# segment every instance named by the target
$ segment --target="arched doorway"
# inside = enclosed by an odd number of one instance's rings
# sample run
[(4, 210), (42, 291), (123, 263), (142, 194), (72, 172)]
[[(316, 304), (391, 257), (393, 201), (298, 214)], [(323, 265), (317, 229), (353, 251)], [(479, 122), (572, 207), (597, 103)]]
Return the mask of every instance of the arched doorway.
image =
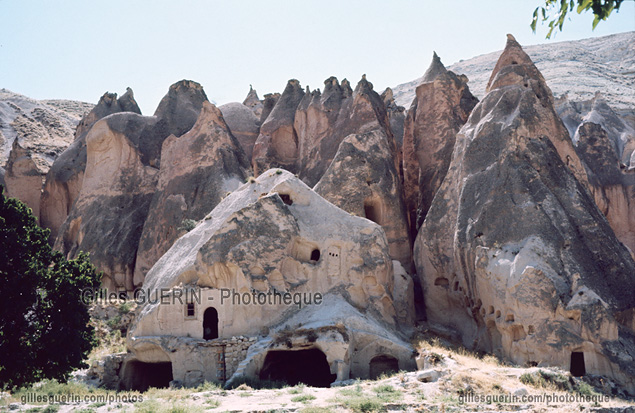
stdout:
[(310, 386), (319, 387), (329, 387), (331, 383), (335, 381), (336, 375), (331, 373), (330, 368), (325, 354), (320, 350), (316, 348), (296, 350), (273, 350), (268, 352), (265, 358), (260, 374), (260, 380), (266, 380), (281, 381), (293, 386), (299, 383), (303, 383)]
[(372, 380), (379, 378), (383, 374), (388, 374), (397, 373), (399, 370), (399, 365), (398, 360), (394, 357), (387, 355), (382, 354), (375, 357), (370, 361), (369, 368), (369, 378)]
[(218, 312), (214, 307), (210, 307), (205, 310), (204, 314), (203, 327), (203, 338), (206, 340), (210, 340), (215, 339), (219, 337), (218, 326)]

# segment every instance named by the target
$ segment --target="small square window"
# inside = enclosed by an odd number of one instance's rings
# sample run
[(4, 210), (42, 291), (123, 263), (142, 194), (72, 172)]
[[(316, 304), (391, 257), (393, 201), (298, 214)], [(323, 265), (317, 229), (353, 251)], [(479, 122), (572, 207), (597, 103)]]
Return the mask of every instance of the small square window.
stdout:
[(194, 317), (195, 315), (195, 307), (194, 303), (187, 303), (186, 312), (186, 317)]

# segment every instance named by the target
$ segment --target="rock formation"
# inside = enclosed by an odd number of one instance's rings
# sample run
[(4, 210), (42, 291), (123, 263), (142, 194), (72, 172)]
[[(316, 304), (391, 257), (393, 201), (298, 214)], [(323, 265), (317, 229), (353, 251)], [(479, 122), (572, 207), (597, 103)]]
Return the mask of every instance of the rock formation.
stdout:
[(19, 139), (15, 139), (13, 143), (3, 178), (6, 186), (5, 195), (9, 197), (17, 198), (26, 204), (31, 210), (36, 219), (39, 217), (40, 209), (40, 200), (43, 181), (43, 176), (41, 171), (36, 164), (30, 151), (22, 147), (19, 142)]
[(86, 136), (88, 132), (97, 121), (113, 113), (126, 112), (141, 114), (131, 89), (127, 88), (126, 92), (118, 99), (116, 93), (105, 93), (100, 99), (97, 105), (79, 122), (75, 134), (75, 141), (56, 159), (47, 175), (41, 199), (41, 225), (51, 230), (50, 241), (54, 242), (62, 225), (70, 212), (72, 206), (79, 195), (83, 180), (86, 163)]
[(219, 107), (223, 117), (233, 136), (237, 139), (245, 153), (249, 161), (251, 161), (253, 151), (253, 147), (259, 134), (260, 124), (258, 117), (246, 105), (234, 102), (223, 105)]
[(397, 145), (398, 150), (401, 151), (404, 133), (404, 127), (406, 111), (405, 107), (397, 105), (394, 98), (393, 92), (391, 88), (387, 88), (381, 95), (381, 97), (384, 102), (390, 121), (390, 126)]
[[(232, 135), (219, 109), (209, 102), (203, 102), (203, 108), (195, 125), (185, 134), (178, 138), (173, 135), (164, 141), (161, 153), (161, 166), (157, 188), (152, 201), (139, 243), (135, 267), (134, 286), (141, 286), (147, 272), (182, 233), (180, 228), (186, 220), (199, 221), (220, 202), (225, 196), (243, 183), (249, 175), (249, 162), (238, 142)], [(248, 113), (254, 115), (245, 107)]]
[(391, 129), (388, 115), (383, 100), (373, 89), (372, 83), (368, 82), (364, 75), (352, 93), (348, 82), (345, 78), (340, 86), (336, 78), (332, 77), (325, 81), (324, 93), (316, 91), (311, 94), (310, 98), (306, 97), (299, 106), (296, 115), (295, 130), (297, 131), (299, 148), (299, 177), (311, 187), (318, 182), (333, 160), (341, 142), (349, 135), (355, 133), (365, 133), (378, 128), (383, 130), (387, 137), (394, 156), (395, 169), (399, 170), (399, 156)]
[(403, 151), (404, 187), (411, 232), (416, 234), (424, 219), (435, 195), (447, 173), (455, 143), (456, 134), (466, 121), (478, 100), (470, 93), (465, 76), (458, 76), (444, 67), (439, 57), (434, 53), (431, 65), (426, 72), (421, 83), (416, 89), (416, 95), (408, 111), (404, 126)]
[(4, 189), (5, 185), (6, 186), (4, 178), (5, 176), (5, 172), (4, 168), (0, 166), (0, 185), (2, 185)]
[(91, 260), (104, 275), (102, 282), (105, 287), (113, 290), (120, 289), (132, 291), (134, 287), (133, 277), (138, 244), (158, 180), (162, 143), (169, 135), (180, 136), (183, 131), (187, 132), (194, 124), (206, 98), (201, 86), (197, 83), (183, 80), (172, 85), (153, 116), (146, 117), (130, 112), (115, 113), (100, 120), (91, 127), (85, 138), (87, 157), (85, 171), (80, 193), (60, 231), (55, 244), (56, 248), (73, 258), (80, 251), (91, 252)]
[(402, 196), (400, 176), (394, 165), (395, 154), (384, 131), (379, 128), (370, 132), (350, 135), (342, 142), (331, 164), (313, 190), (338, 207), (354, 215), (364, 217), (382, 226), (386, 234), (391, 258), (399, 261), (404, 268), (411, 269), (411, 245), (404, 202)]
[(288, 83), (285, 89), (272, 110), (260, 128), (260, 133), (254, 145), (252, 161), (254, 173), (258, 174), (271, 167), (280, 167), (295, 172), (298, 155), (298, 138), (294, 129), (294, 121), (296, 109), (305, 94), (300, 85), (299, 81), (292, 79)]
[(624, 166), (620, 161), (616, 146), (616, 141), (611, 139), (608, 133), (601, 125), (591, 122), (584, 122), (577, 129), (575, 135), (576, 149), (587, 170), (591, 191), (598, 207), (607, 218), (618, 239), (630, 249), (631, 253), (635, 253), (635, 168), (628, 170), (619, 166)]
[(259, 119), (262, 115), (263, 109), (264, 108), (263, 103), (259, 98), (257, 93), (250, 85), (250, 89), (247, 96), (243, 102), (243, 105), (250, 109), (255, 116)]
[[(137, 360), (130, 363), (170, 363), (173, 379), (187, 385), (194, 385), (204, 380), (226, 379), (227, 370), (237, 376), (275, 378), (280, 372), (275, 365), (276, 360), (290, 360), (296, 355), (306, 355), (302, 361), (305, 366), (315, 363), (315, 369), (309, 368), (308, 376), (322, 385), (355, 377), (368, 377), (372, 368), (387, 359), (396, 370), (413, 368), (414, 362), (411, 348), (398, 331), (399, 314), (413, 311), (403, 307), (408, 301), (396, 302), (393, 297), (407, 297), (407, 292), (394, 290), (406, 286), (400, 273), (396, 282), (385, 234), (376, 223), (349, 214), (326, 201), (287, 171), (272, 169), (230, 194), (192, 230), (177, 240), (148, 273), (143, 288), (151, 295), (163, 291), (173, 296), (185, 291), (196, 293), (199, 298), (165, 303), (147, 301), (131, 328), (126, 345)], [(237, 355), (228, 347), (236, 337), (246, 337), (247, 342), (254, 340), (248, 352)], [(233, 352), (224, 367), (217, 363), (219, 351), (224, 356), (226, 351)], [(285, 293), (292, 297), (303, 297), (300, 304), (280, 301)], [(253, 303), (264, 298), (262, 305)]]
[(260, 116), (260, 124), (264, 123), (267, 118), (272, 111), (276, 104), (280, 98), (280, 93), (271, 93), (266, 95), (265, 93), (263, 103), (263, 108), (262, 112)]
[(555, 113), (552, 96), (541, 75), (516, 41), (509, 35), (507, 45), (490, 78), (488, 93), (476, 107), (458, 135), (450, 167), (416, 239), (414, 253), (417, 270), (424, 288), (427, 318), (431, 326), (442, 325), (458, 332), (466, 346), (496, 353), (519, 364), (558, 365), (564, 368), (612, 377), (632, 393), (635, 389), (635, 345), (633, 338), (635, 323), (635, 263), (626, 248), (618, 241), (604, 216), (597, 208), (586, 187), (586, 176), (564, 126)]

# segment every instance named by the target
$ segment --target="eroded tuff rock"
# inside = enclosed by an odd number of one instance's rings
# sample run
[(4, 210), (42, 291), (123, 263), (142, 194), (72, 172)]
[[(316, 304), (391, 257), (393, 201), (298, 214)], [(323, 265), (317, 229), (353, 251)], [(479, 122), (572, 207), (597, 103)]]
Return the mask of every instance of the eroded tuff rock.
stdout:
[(234, 102), (223, 105), (219, 107), (223, 117), (232, 134), (238, 141), (250, 161), (253, 153), (253, 147), (259, 134), (260, 126), (259, 119), (249, 107), (244, 104)]
[(519, 364), (559, 365), (567, 369), (579, 369), (583, 365), (587, 373), (611, 376), (631, 393), (635, 391), (635, 344), (633, 340), (635, 293), (635, 264), (628, 251), (618, 240), (586, 189), (586, 179), (566, 130), (554, 112), (552, 96), (542, 77), (513, 38), (509, 36), (507, 46), (491, 76), (489, 92), (474, 109), (468, 121), (459, 132), (450, 167), (416, 239), (414, 253), (417, 270), (424, 288), (427, 315), (429, 323), (452, 328), (460, 334), (465, 345), (501, 355)]
[(127, 88), (126, 92), (118, 99), (116, 93), (105, 93), (100, 99), (97, 105), (79, 122), (75, 134), (75, 140), (55, 161), (47, 174), (41, 201), (41, 225), (51, 230), (50, 241), (54, 242), (62, 225), (70, 212), (72, 206), (79, 195), (83, 180), (86, 163), (86, 136), (88, 132), (97, 121), (113, 113), (126, 112), (141, 113), (131, 89)]
[(161, 156), (161, 166), (157, 188), (152, 201), (139, 243), (135, 267), (134, 286), (140, 286), (149, 270), (183, 232), (180, 228), (186, 219), (198, 221), (213, 209), (225, 196), (243, 183), (249, 175), (249, 162), (238, 141), (234, 138), (223, 118), (221, 111), (209, 102), (203, 102), (203, 108), (195, 125), (181, 137), (171, 136), (164, 141)]
[(14, 197), (25, 203), (31, 209), (33, 214), (38, 219), (40, 212), (40, 199), (43, 181), (43, 176), (34, 159), (31, 152), (20, 145), (19, 139), (15, 139), (6, 165), (6, 170), (4, 173), (4, 180), (6, 187), (5, 195), (9, 197)]
[(590, 188), (598, 207), (607, 218), (618, 239), (630, 249), (631, 253), (635, 252), (635, 168), (627, 171), (619, 159), (615, 140), (610, 138), (608, 133), (601, 125), (591, 122), (584, 122), (577, 129), (575, 133), (576, 149), (586, 168), (589, 179)]
[[(407, 297), (407, 292), (394, 290), (408, 285), (400, 280), (396, 281), (385, 235), (380, 226), (368, 220), (353, 216), (326, 201), (287, 171), (272, 169), (230, 194), (191, 231), (177, 240), (148, 273), (144, 286), (150, 292), (186, 290), (198, 292), (200, 299), (191, 301), (190, 316), (184, 318), (184, 304), (152, 302), (145, 304), (130, 330), (126, 346), (138, 360), (146, 362), (171, 361), (173, 378), (188, 385), (219, 377), (220, 366), (215, 363), (218, 346), (243, 336), (250, 351), (233, 355), (228, 361), (235, 376), (276, 377), (269, 356), (274, 351), (314, 350), (325, 358), (326, 372), (311, 371), (313, 378), (323, 374), (324, 384), (356, 377), (369, 377), (373, 368), (388, 360), (398, 369), (414, 368), (412, 350), (398, 330), (399, 314), (413, 310), (402, 308), (408, 300), (395, 301), (394, 297)], [(249, 295), (261, 293), (275, 301), (274, 294), (300, 294), (305, 299), (315, 300), (315, 294), (321, 294), (322, 301), (287, 305), (279, 301), (256, 305), (220, 298), (224, 290)]]
[[(298, 155), (298, 138), (294, 129), (294, 121), (296, 110), (305, 93), (301, 87), (299, 81), (292, 79), (287, 84), (285, 89), (261, 127), (260, 132), (253, 149), (252, 163), (255, 175), (273, 167), (280, 167), (295, 172)], [(265, 109), (268, 104), (265, 100)]]
[(170, 135), (179, 136), (193, 126), (205, 101), (205, 94), (198, 83), (183, 80), (172, 85), (153, 116), (149, 117), (129, 112), (116, 113), (106, 117), (95, 123), (86, 136), (87, 159), (85, 173), (79, 196), (66, 220), (60, 229), (55, 246), (72, 258), (80, 251), (91, 252), (91, 260), (104, 275), (102, 282), (108, 289), (124, 289), (130, 291), (134, 288), (133, 276), (138, 244), (153, 196), (156, 190), (163, 141)]
[(404, 125), (403, 152), (404, 186), (406, 202), (412, 234), (416, 234), (424, 219), (435, 195), (445, 177), (451, 160), (457, 133), (466, 121), (478, 100), (470, 93), (466, 76), (458, 76), (445, 68), (438, 56), (434, 53), (432, 62), (416, 91), (416, 95), (408, 111)]
[(74, 131), (79, 121), (94, 105), (89, 103), (64, 100), (36, 100), (10, 91), (6, 89), (0, 89), (0, 165), (5, 166), (15, 138), (19, 139), (22, 147), (30, 152), (32, 157), (42, 174), (46, 174), (56, 158), (73, 140)]
[(398, 105), (395, 101), (392, 89), (387, 87), (381, 96), (381, 97), (384, 102), (390, 121), (390, 126), (397, 145), (398, 150), (400, 151), (403, 143), (404, 127), (406, 112), (405, 107)]
[(402, 196), (400, 176), (394, 165), (395, 154), (384, 131), (380, 128), (367, 133), (349, 135), (341, 144), (331, 164), (314, 188), (317, 193), (338, 207), (354, 215), (364, 217), (382, 226), (386, 234), (391, 258), (399, 261), (403, 267), (409, 269), (411, 265), (411, 245), (404, 202)]
[(1, 184), (4, 188), (6, 186), (4, 178), (5, 176), (5, 172), (4, 168), (0, 166), (0, 186)]
[(276, 104), (280, 98), (280, 93), (271, 93), (264, 95), (263, 104), (263, 110), (260, 117), (260, 124), (264, 123), (264, 122), (272, 111)]
[(247, 96), (243, 102), (243, 105), (250, 109), (255, 116), (259, 119), (262, 115), (264, 106), (262, 101), (260, 100), (256, 91), (250, 85), (250, 89)]
[(382, 98), (373, 90), (373, 86), (364, 75), (352, 93), (348, 82), (345, 78), (340, 85), (336, 78), (332, 77), (325, 81), (324, 94), (317, 90), (303, 100), (299, 106), (296, 115), (295, 128), (297, 132), (299, 144), (299, 177), (311, 187), (318, 182), (333, 160), (341, 142), (349, 135), (355, 133), (365, 133), (378, 128), (385, 132), (394, 155), (395, 168), (399, 170), (399, 156), (390, 125), (390, 121)]

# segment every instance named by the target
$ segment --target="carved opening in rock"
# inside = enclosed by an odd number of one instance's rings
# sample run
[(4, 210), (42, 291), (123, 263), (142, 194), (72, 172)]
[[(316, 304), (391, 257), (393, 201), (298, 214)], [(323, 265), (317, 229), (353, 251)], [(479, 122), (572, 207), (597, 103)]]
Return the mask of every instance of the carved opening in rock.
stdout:
[(529, 325), (528, 328), (528, 334), (531, 335), (535, 333), (535, 327), (533, 325)]
[(449, 283), (448, 279), (444, 277), (438, 277), (440, 278), (436, 278), (434, 284), (436, 286), (440, 286), (446, 288), (448, 287)]
[(496, 353), (499, 348), (500, 350), (502, 343), (502, 336), (498, 330), (496, 326), (496, 322), (493, 320), (488, 320), (486, 324), (488, 334), (491, 340), (491, 344), (492, 350)]
[(586, 373), (584, 357), (584, 352), (572, 352), (571, 355), (570, 368), (570, 372), (572, 376), (580, 377), (585, 375)]
[(194, 303), (187, 303), (186, 308), (186, 317), (191, 318), (195, 317), (195, 307)]
[(489, 306), (488, 310), (488, 314), (494, 314), (494, 308), (493, 306)]
[[(305, 263), (310, 263), (314, 264), (319, 258), (320, 251), (318, 246), (315, 244), (302, 239), (296, 239), (292, 247), (291, 251), (291, 255), (298, 261)], [(317, 250), (318, 259), (314, 258)]]
[(457, 291), (459, 288), (459, 282), (457, 281), (455, 281), (453, 285), (453, 291)]
[(289, 194), (285, 194), (279, 193), (279, 195), (283, 202), (287, 205), (292, 205), (293, 203), (293, 201), (290, 195)]
[(496, 318), (500, 318), (501, 314), (500, 310), (497, 310), (495, 316)]
[(315, 261), (315, 262), (319, 261), (320, 257), (320, 250), (318, 249), (314, 249), (311, 253), (311, 261)]
[(512, 314), (508, 314), (505, 319), (506, 322), (514, 322), (515, 320), (514, 315)]
[(219, 337), (218, 326), (218, 312), (214, 307), (210, 307), (205, 310), (204, 314), (203, 329), (204, 333), (203, 338), (206, 340), (210, 340), (215, 339)]
[(526, 336), (525, 330), (523, 326), (519, 324), (512, 326), (512, 340), (514, 341), (518, 341), (524, 339)]
[(136, 360), (130, 360), (122, 367), (121, 376), (121, 390), (128, 390), (145, 392), (149, 387), (160, 388), (165, 388), (169, 387), (169, 382), (173, 380), (172, 367), (172, 362), (147, 363)]
[(317, 348), (299, 350), (273, 350), (268, 352), (265, 358), (260, 374), (260, 380), (267, 380), (281, 381), (293, 386), (300, 383), (315, 387), (328, 387), (336, 378), (336, 374), (331, 374), (329, 365), (325, 354)]
[(371, 359), (369, 369), (369, 377), (372, 381), (376, 379), (383, 374), (388, 374), (395, 373), (399, 371), (399, 367), (398, 360), (394, 357), (387, 355), (379, 355)]
[(373, 198), (364, 200), (364, 214), (366, 218), (380, 225), (383, 223), (382, 210), (380, 200)]

